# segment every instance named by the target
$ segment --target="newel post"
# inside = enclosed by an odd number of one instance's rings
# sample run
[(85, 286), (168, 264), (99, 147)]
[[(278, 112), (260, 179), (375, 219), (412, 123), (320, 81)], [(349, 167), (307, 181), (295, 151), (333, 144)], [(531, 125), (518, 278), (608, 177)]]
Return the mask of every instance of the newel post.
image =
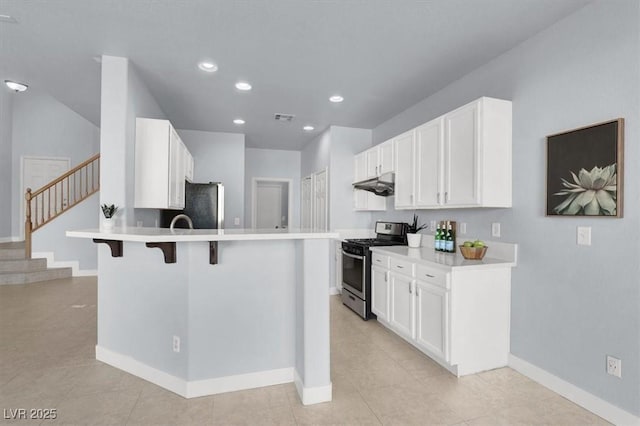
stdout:
[(25, 223), (25, 255), (26, 259), (30, 259), (32, 254), (32, 233), (31, 210), (31, 201), (32, 197), (31, 192), (31, 188), (27, 188), (25, 196), (26, 203), (25, 204), (25, 210), (26, 214)]

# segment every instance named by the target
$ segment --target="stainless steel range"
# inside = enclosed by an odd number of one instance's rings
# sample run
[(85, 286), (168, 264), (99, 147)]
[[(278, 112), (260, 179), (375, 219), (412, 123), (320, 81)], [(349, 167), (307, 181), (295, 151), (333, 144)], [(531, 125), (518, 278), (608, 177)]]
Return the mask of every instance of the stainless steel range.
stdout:
[(406, 245), (406, 223), (388, 222), (377, 222), (375, 227), (376, 233), (376, 238), (370, 239), (348, 239), (342, 243), (342, 284), (343, 288), (342, 297), (343, 304), (350, 308), (364, 319), (375, 318), (371, 311), (371, 277), (372, 255), (369, 247), (376, 246)]

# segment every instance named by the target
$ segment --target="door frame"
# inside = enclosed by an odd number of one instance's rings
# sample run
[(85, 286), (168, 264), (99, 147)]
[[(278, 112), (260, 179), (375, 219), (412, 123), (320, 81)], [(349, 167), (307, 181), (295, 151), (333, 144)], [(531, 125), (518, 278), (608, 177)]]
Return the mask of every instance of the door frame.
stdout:
[(252, 179), (251, 204), (251, 208), (252, 212), (251, 217), (251, 225), (254, 230), (256, 228), (257, 218), (257, 190), (259, 182), (284, 183), (288, 184), (288, 218), (287, 229), (291, 229), (292, 215), (292, 201), (293, 179), (285, 178), (254, 177)]
[[(20, 184), (19, 188), (20, 198), (20, 222), (20, 236), (23, 240), (25, 236), (25, 218), (26, 214), (25, 209), (26, 205), (25, 200), (24, 175), (25, 167), (25, 160), (61, 160), (66, 161), (68, 166), (66, 170), (70, 170), (71, 166), (71, 157), (61, 157), (29, 155), (24, 155), (20, 157)], [(40, 188), (32, 188), (32, 190), (36, 190)]]

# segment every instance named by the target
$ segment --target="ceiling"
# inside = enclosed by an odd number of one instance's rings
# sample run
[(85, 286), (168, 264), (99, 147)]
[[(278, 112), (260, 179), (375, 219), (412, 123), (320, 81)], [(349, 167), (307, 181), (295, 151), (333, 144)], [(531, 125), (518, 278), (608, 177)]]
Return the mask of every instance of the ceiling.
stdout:
[[(26, 82), (35, 90), (44, 90), (98, 126), (100, 115), (100, 65), (94, 58), (102, 54), (129, 57), (175, 127), (185, 129), (246, 133), (247, 146), (280, 149), (300, 149), (328, 125), (373, 128), (585, 5), (588, 0), (468, 0), (392, 1), (224, 0), (58, 0), (1, 0), (0, 13), (13, 16), (19, 23), (0, 23), (0, 78)], [(196, 68), (199, 61), (212, 60), (220, 69), (210, 75)], [(239, 80), (250, 81), (254, 90), (241, 94), (233, 85)], [(275, 122), (274, 113), (290, 113), (297, 117), (290, 123)], [(340, 93), (346, 100), (338, 105), (328, 102), (329, 95)], [(238, 127), (231, 120), (242, 117), (247, 124)], [(303, 132), (302, 125), (315, 125), (314, 132)]]

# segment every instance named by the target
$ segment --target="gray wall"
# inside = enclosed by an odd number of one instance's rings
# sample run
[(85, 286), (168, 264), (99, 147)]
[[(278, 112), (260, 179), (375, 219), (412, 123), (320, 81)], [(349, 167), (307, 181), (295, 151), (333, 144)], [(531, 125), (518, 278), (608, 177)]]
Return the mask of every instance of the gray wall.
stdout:
[(301, 151), (278, 150), (247, 148), (245, 151), (245, 221), (246, 227), (251, 227), (252, 202), (252, 179), (258, 177), (292, 179), (291, 197), (292, 209), (292, 217), (290, 221), (290, 228), (296, 228), (300, 226), (300, 195)]
[[(178, 130), (179, 135), (193, 156), (195, 161), (194, 170), (194, 182), (222, 182), (225, 190), (224, 228), (244, 228), (244, 220), (245, 139), (244, 134), (196, 131), (192, 130)], [(240, 224), (235, 226), (234, 218), (239, 218)]]
[[(374, 129), (374, 142), (378, 143), (483, 95), (513, 100), (513, 208), (504, 210), (459, 210), (418, 212), (422, 219), (451, 219), (468, 222), (468, 235), (489, 239), (491, 222), (502, 222), (502, 240), (519, 243), (519, 266), (513, 271), (512, 297), (511, 351), (515, 355), (583, 389), (635, 414), (640, 415), (640, 309), (638, 247), (640, 173), (636, 166), (639, 156), (640, 77), (639, 4), (634, 0), (622, 0), (613, 2), (594, 2), (503, 55)], [(545, 195), (545, 135), (618, 117), (625, 117), (625, 217), (621, 219), (550, 218), (544, 217)], [(622, 378), (618, 379), (605, 373), (605, 354), (613, 355), (623, 360)], [(576, 226), (591, 226), (593, 247), (576, 246)], [(408, 219), (412, 212), (389, 212), (373, 218)]]
[(101, 131), (100, 140), (101, 162), (101, 181), (100, 204), (115, 204), (121, 208), (115, 217), (118, 225), (134, 226), (137, 221), (143, 221), (144, 226), (154, 226), (158, 213), (154, 210), (138, 209), (134, 211), (134, 177), (135, 119), (139, 117), (165, 119), (165, 115), (144, 83), (139, 77), (133, 65), (127, 58), (108, 56), (102, 56), (101, 104)]
[[(60, 157), (69, 158), (72, 167), (84, 161), (98, 152), (99, 129), (94, 125), (46, 93), (33, 88), (13, 97), (11, 174), (12, 190), (11, 204), (12, 212), (12, 236), (23, 236), (24, 217), (22, 211), (22, 202), (24, 195), (22, 191), (22, 156)], [(90, 241), (66, 238), (65, 233), (67, 229), (92, 228), (98, 226), (98, 197), (93, 196), (35, 232), (33, 236), (33, 252), (54, 252), (56, 261), (79, 260), (81, 269), (96, 269), (97, 260), (96, 248)]]
[(12, 148), (11, 144), (12, 122), (12, 98), (15, 94), (10, 92), (5, 86), (0, 89), (0, 200), (4, 200), (0, 205), (0, 238), (12, 237), (11, 227), (12, 191), (11, 187), (12, 177)]
[(330, 132), (330, 128), (328, 128), (310, 142), (302, 149), (301, 158), (301, 178), (317, 172), (329, 166), (331, 141)]
[(352, 186), (354, 175), (354, 155), (367, 149), (371, 146), (372, 134), (371, 130), (335, 126), (331, 126), (330, 173), (329, 177), (330, 197), (329, 209), (330, 213), (330, 228), (334, 230), (343, 229), (354, 229), (366, 227), (371, 218), (371, 212), (354, 211), (354, 202)]

